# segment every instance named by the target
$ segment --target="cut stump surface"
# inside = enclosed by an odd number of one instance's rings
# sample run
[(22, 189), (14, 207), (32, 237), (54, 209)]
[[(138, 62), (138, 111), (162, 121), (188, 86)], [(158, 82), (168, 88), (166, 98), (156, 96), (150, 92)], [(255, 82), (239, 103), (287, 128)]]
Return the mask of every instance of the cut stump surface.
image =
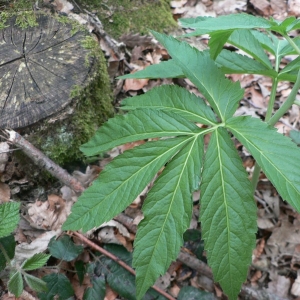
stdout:
[(10, 19), (6, 28), (0, 31), (0, 128), (20, 128), (25, 127), (61, 111), (73, 100), (70, 95), (75, 86), (82, 88), (88, 84), (88, 79), (96, 60), (83, 45), (84, 39), (89, 35), (87, 31), (81, 31), (73, 32), (71, 24), (62, 23), (49, 15), (37, 15), (38, 26), (21, 29), (15, 25), (15, 18)]

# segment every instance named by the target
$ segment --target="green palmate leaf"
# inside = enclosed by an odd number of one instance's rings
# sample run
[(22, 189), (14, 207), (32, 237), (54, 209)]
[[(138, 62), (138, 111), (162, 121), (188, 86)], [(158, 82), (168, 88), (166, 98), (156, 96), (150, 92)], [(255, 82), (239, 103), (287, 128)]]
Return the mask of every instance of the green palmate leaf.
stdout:
[(122, 267), (113, 261), (109, 266), (111, 270), (106, 275), (108, 285), (121, 296), (128, 300), (136, 300), (136, 292), (135, 277)]
[(167, 165), (163, 172), (159, 177), (150, 191), (143, 206), (144, 218), (139, 225), (138, 231), (135, 242), (135, 247), (133, 264), (136, 269), (137, 299), (141, 298), (150, 286), (154, 283), (158, 276), (164, 274), (172, 261), (176, 259), (183, 242), (182, 236), (185, 231), (189, 227), (192, 213), (192, 192), (198, 188), (200, 178), (200, 174), (203, 150), (203, 140), (202, 136), (195, 136)]
[(42, 292), (47, 290), (47, 283), (42, 280), (36, 277), (25, 273), (24, 276), (24, 278), (29, 287), (33, 290), (38, 292)]
[(275, 31), (283, 35), (287, 33), (289, 28), (291, 28), (293, 27), (292, 23), (293, 24), (295, 20), (295, 17), (293, 16), (290, 17), (282, 21), (280, 21), (272, 19), (270, 22), (272, 25), (270, 28), (270, 30)]
[(187, 120), (170, 112), (165, 112), (156, 110), (144, 109), (136, 109), (138, 110), (131, 111), (125, 115), (115, 117), (109, 120), (101, 127), (98, 130), (92, 139), (88, 142), (80, 147), (81, 150), (85, 155), (90, 156), (104, 152), (112, 148), (126, 143), (148, 138), (169, 137), (183, 135), (193, 135), (195, 131), (198, 131), (198, 127)]
[(296, 20), (295, 20), (290, 24), (288, 25), (286, 31), (289, 32), (293, 30), (295, 30), (300, 29), (300, 20), (298, 19)]
[(300, 132), (295, 130), (291, 130), (289, 136), (290, 134), (290, 137), (293, 141), (295, 143), (298, 145), (300, 145)]
[[(279, 57), (280, 59), (285, 56), (288, 55), (295, 55), (299, 54), (297, 52), (287, 40), (279, 40), (279, 47), (278, 45), (279, 51)], [(293, 39), (293, 41), (299, 49), (300, 45), (300, 37), (297, 37)]]
[(138, 96), (128, 98), (122, 101), (121, 106), (122, 109), (129, 110), (139, 108), (147, 108), (158, 109), (172, 112), (178, 114), (187, 119), (194, 122), (199, 122), (208, 125), (212, 125), (216, 123), (216, 119), (214, 114), (210, 107), (200, 98), (194, 94), (189, 92), (185, 89), (178, 86), (172, 85), (165, 85), (158, 87), (151, 90), (145, 94)]
[(210, 34), (210, 39), (208, 44), (210, 49), (210, 54), (211, 58), (215, 60), (216, 58), (223, 48), (224, 44), (225, 44), (232, 33), (234, 31), (230, 30), (227, 30), (229, 31), (220, 31), (214, 32)]
[(223, 72), (227, 74), (246, 74), (244, 73), (253, 74), (259, 74), (267, 76), (274, 78), (278, 75), (277, 72), (264, 66), (263, 64), (248, 57), (237, 53), (226, 50), (222, 50), (222, 51), (216, 59), (216, 62), (220, 67)]
[[(118, 264), (110, 259), (108, 258), (101, 257), (99, 263), (92, 269), (95, 270), (95, 275), (100, 273), (104, 275), (107, 283), (110, 287), (126, 300), (136, 300), (136, 291), (135, 276), (130, 273)], [(119, 245), (107, 244), (104, 248), (119, 258), (130, 266), (131, 266), (132, 254), (123, 247)], [(165, 300), (166, 298), (160, 295), (155, 291), (150, 288), (143, 298), (143, 300)]]
[(0, 207), (0, 237), (4, 237), (9, 235), (12, 231), (14, 231), (18, 223), (20, 218), (19, 215), (19, 211), (20, 203), (12, 202), (6, 202), (8, 203), (1, 204)]
[(278, 75), (278, 80), (281, 81), (286, 81), (295, 82), (297, 79), (298, 70), (294, 70), (292, 71), (287, 73), (283, 73)]
[(101, 173), (98, 179), (94, 181), (93, 185), (86, 190), (72, 208), (72, 212), (63, 226), (63, 230), (75, 230), (82, 229), (86, 231), (105, 222), (110, 220), (116, 215), (125, 209), (138, 196), (159, 170), (168, 160), (188, 142), (194, 137), (180, 137), (147, 143), (125, 152), (114, 159)]
[(100, 276), (92, 279), (92, 284), (93, 286), (88, 288), (85, 292), (84, 295), (83, 300), (87, 300), (104, 299), (106, 294), (106, 282), (104, 276)]
[(185, 286), (180, 289), (180, 292), (177, 297), (177, 300), (201, 300), (214, 300), (216, 299), (213, 293), (209, 293), (196, 288), (192, 286)]
[(20, 272), (15, 272), (10, 278), (8, 284), (8, 290), (12, 293), (17, 297), (20, 297), (21, 293), (22, 295), (23, 287), (23, 281), (22, 276)]
[(282, 73), (287, 73), (291, 71), (296, 70), (297, 70), (297, 73), (300, 67), (300, 57), (298, 57), (292, 61), (288, 64), (281, 70), (279, 75), (284, 74)]
[(46, 254), (42, 253), (36, 253), (31, 257), (25, 260), (22, 265), (22, 269), (28, 271), (34, 270), (42, 267), (47, 261), (50, 257), (51, 255)]
[(202, 30), (209, 30), (210, 32), (214, 31), (225, 30), (244, 29), (261, 28), (266, 28), (266, 29), (271, 27), (271, 22), (263, 18), (259, 17), (255, 17), (251, 15), (242, 13), (240, 14), (236, 14), (226, 15), (220, 16), (216, 18), (211, 18), (201, 19), (197, 22), (192, 23), (191, 21), (185, 22), (184, 23), (184, 19), (180, 19), (182, 27), (187, 27), (196, 29), (198, 28)]
[[(132, 266), (132, 253), (127, 250), (123, 246), (115, 244), (106, 244), (105, 246), (104, 244), (104, 249), (113, 254), (119, 258), (123, 261), (130, 266)], [(107, 275), (109, 272), (109, 270), (107, 270), (107, 273), (104, 273)], [(112, 265), (114, 263), (109, 259), (111, 261)]]
[(230, 299), (236, 299), (242, 284), (245, 280), (247, 275), (248, 267), (251, 262), (252, 251), (255, 245), (256, 219), (256, 206), (254, 202), (251, 185), (240, 158), (228, 134), (225, 129), (220, 127), (212, 134), (205, 157), (202, 175), (201, 190), (201, 214), (200, 219), (201, 223), (202, 235), (207, 253), (208, 261), (212, 269), (215, 281), (219, 281), (223, 289)]
[(118, 79), (128, 79), (132, 78), (139, 79), (150, 78), (148, 79), (165, 78), (177, 78), (184, 77), (184, 75), (180, 67), (172, 60), (167, 60), (169, 61), (164, 61), (157, 64), (148, 66), (146, 69), (122, 76), (118, 77)]
[(66, 235), (65, 235), (63, 236), (57, 240), (56, 241), (53, 237), (50, 241), (49, 246), (48, 244), (49, 251), (51, 255), (59, 259), (67, 261), (71, 261), (77, 257), (78, 257), (78, 255), (82, 253), (83, 249), (84, 249), (83, 246), (74, 244), (74, 243), (70, 237)]
[(184, 42), (181, 42), (171, 37), (161, 34), (152, 32), (161, 44), (162, 43), (174, 60), (181, 68), (184, 73), (198, 88), (208, 101), (214, 110), (223, 121), (232, 116), (236, 110), (239, 101), (243, 96), (244, 93), (238, 82), (234, 83), (224, 77), (224, 73), (219, 70), (216, 64), (210, 57), (208, 51), (201, 52)]
[(192, 18), (181, 18), (178, 20), (181, 26), (184, 27), (189, 27), (189, 26), (200, 22), (206, 20), (210, 18), (211, 18), (213, 17), (205, 16), (198, 16), (200, 17)]
[[(282, 58), (283, 57), (290, 54), (296, 54), (296, 52), (294, 48), (289, 44), (287, 40), (283, 39), (280, 39), (270, 32), (264, 33), (257, 31), (252, 30), (251, 33), (260, 43), (265, 50), (270, 52), (271, 53), (277, 58), (275, 67), (279, 67), (279, 63)], [(294, 43), (295, 41), (297, 39), (294, 39)], [(299, 45), (297, 46), (300, 46), (300, 42)], [(296, 43), (297, 45), (297, 40)]]
[(84, 262), (81, 260), (75, 262), (75, 267), (76, 273), (78, 277), (79, 281), (79, 284), (82, 285), (84, 278), (84, 277), (86, 273), (86, 268)]
[(68, 299), (74, 295), (74, 292), (71, 284), (69, 280), (65, 275), (52, 273), (52, 274), (44, 276), (42, 279), (46, 282), (47, 286), (47, 291), (45, 292), (39, 292), (38, 296), (40, 300), (59, 299)]
[(259, 42), (254, 36), (251, 32), (250, 30), (245, 29), (241, 29), (239, 30), (235, 30), (230, 37), (228, 41), (230, 43), (241, 49), (252, 56), (253, 57), (267, 67), (267, 68), (272, 69), (272, 66), (270, 61), (262, 46)]
[(237, 117), (229, 120), (229, 121), (226, 125), (251, 153), (268, 178), (276, 188), (284, 200), (288, 201), (294, 208), (300, 211), (300, 174), (297, 168), (295, 168), (295, 163), (300, 161), (300, 149), (291, 140), (291, 139), (278, 133), (275, 129), (269, 126), (258, 119), (249, 117)]
[[(0, 244), (5, 251), (10, 260), (11, 259), (14, 257), (16, 244), (14, 237), (14, 235), (10, 235), (2, 238), (0, 238)], [(7, 263), (8, 263), (4, 254), (0, 248), (0, 272), (5, 268)]]
[(261, 45), (265, 50), (275, 55), (275, 45), (277, 45), (279, 39), (274, 35), (270, 33), (265, 33), (255, 30), (250, 30), (251, 33), (255, 38)]

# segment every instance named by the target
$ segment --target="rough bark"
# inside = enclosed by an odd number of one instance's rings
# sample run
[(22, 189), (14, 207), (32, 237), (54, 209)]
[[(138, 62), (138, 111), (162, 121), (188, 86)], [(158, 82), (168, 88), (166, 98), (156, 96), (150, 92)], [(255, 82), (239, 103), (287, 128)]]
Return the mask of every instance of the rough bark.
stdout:
[(37, 18), (38, 26), (23, 29), (15, 26), (15, 18), (10, 18), (8, 27), (0, 31), (0, 85), (1, 89), (0, 96), (0, 128), (18, 128), (27, 126), (60, 111), (72, 101), (71, 93), (75, 86), (82, 88), (88, 84), (88, 79), (95, 63), (95, 58), (89, 54), (89, 49), (84, 48), (82, 42), (87, 36), (87, 32), (81, 30), (74, 33), (71, 24), (64, 24), (50, 16), (41, 14)]

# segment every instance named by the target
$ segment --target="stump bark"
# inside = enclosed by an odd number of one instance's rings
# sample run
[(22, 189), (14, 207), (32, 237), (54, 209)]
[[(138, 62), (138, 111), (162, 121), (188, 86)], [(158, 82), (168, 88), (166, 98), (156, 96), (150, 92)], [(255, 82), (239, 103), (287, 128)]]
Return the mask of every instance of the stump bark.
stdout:
[(16, 26), (14, 17), (9, 20), (6, 28), (0, 31), (0, 128), (22, 128), (54, 115), (60, 112), (72, 102), (72, 91), (76, 88), (82, 89), (90, 83), (89, 79), (94, 76), (95, 68), (95, 57), (90, 54), (91, 50), (84, 47), (84, 41), (90, 34), (84, 30), (75, 30), (73, 24), (63, 23), (49, 15), (39, 14), (37, 18), (38, 26), (23, 29)]

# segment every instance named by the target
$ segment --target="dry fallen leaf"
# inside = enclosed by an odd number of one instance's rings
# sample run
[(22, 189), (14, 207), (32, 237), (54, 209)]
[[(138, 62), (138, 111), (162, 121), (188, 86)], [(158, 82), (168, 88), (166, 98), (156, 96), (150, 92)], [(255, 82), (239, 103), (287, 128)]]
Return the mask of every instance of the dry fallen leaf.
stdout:
[[(148, 83), (149, 79), (126, 79), (123, 87), (124, 91), (131, 91), (129, 90), (136, 91), (142, 89)], [(134, 73), (133, 71), (132, 73)]]
[(247, 1), (245, 0), (223, 0), (219, 1), (213, 1), (213, 9), (216, 13), (217, 15), (221, 15), (245, 11), (247, 7)]
[(22, 243), (16, 246), (15, 252), (15, 256), (14, 258), (19, 265), (21, 265), (24, 260), (33, 256), (34, 254), (44, 252), (48, 247), (49, 242), (52, 237), (57, 236), (61, 233), (61, 229), (57, 231), (48, 231), (43, 233), (39, 235), (40, 236), (30, 243)]
[(106, 286), (106, 294), (104, 300), (113, 300), (117, 299), (118, 293), (112, 290), (110, 286)]
[(289, 290), (290, 288), (290, 283), (291, 285), (290, 279), (284, 276), (278, 275), (276, 271), (270, 273), (270, 277), (271, 281), (268, 283), (268, 287), (267, 289), (269, 292), (281, 297), (286, 298), (288, 297)]
[(298, 270), (297, 275), (297, 277), (292, 286), (291, 290), (291, 294), (295, 296), (300, 296), (300, 270)]
[(8, 158), (9, 144), (5, 142), (1, 142), (0, 145), (0, 173), (4, 172), (7, 161), (8, 163)]
[(271, 5), (270, 7), (270, 2), (266, 0), (250, 0), (250, 2), (254, 7), (259, 14), (266, 17), (270, 16), (272, 14)]
[(300, 13), (300, 1), (298, 0), (291, 0), (287, 2), (288, 4), (288, 11), (289, 15), (293, 15), (297, 17), (299, 17)]
[(74, 6), (69, 2), (66, 0), (54, 0), (54, 3), (53, 4), (56, 8), (56, 10), (62, 13), (66, 13), (67, 14), (71, 12), (72, 9), (73, 11)]
[(38, 229), (55, 230), (60, 229), (62, 225), (65, 221), (68, 215), (70, 214), (72, 202), (67, 202), (62, 198), (56, 195), (49, 195), (48, 200), (43, 202), (41, 201), (37, 201), (32, 204), (28, 204), (28, 215), (30, 219), (31, 226)]
[(171, 1), (170, 4), (171, 7), (174, 8), (183, 7), (187, 2), (187, 0), (174, 0), (176, 1)]
[(0, 204), (3, 203), (8, 202), (10, 200), (10, 196), (11, 194), (9, 185), (4, 183), (0, 182)]

